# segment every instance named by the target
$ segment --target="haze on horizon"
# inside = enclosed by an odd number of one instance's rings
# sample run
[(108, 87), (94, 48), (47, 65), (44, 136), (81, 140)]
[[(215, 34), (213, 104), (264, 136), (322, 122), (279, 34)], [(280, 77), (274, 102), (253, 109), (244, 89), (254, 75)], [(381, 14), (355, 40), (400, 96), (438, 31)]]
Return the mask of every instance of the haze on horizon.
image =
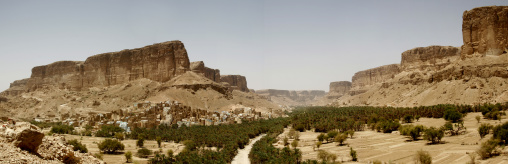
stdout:
[(399, 63), (401, 52), (414, 48), (435, 45), (448, 45), (458, 47), (462, 45), (462, 12), (476, 7), (496, 5), (508, 5), (508, 2), (491, 0), (479, 1), (468, 0), (432, 1), (328, 1), (272, 0), (258, 1), (254, 0), (244, 1), (151, 1), (147, 2), (127, 1), (71, 1), (52, 0), (48, 1), (0, 1), (0, 68), (2, 77), (0, 81), (0, 91), (7, 89), (12, 81), (30, 77), (32, 67), (64, 60), (83, 61), (88, 57), (97, 54), (141, 47), (155, 43), (173, 40), (181, 40), (185, 45), (191, 61), (204, 61), (206, 66), (220, 70), (222, 74), (238, 74), (246, 76), (249, 89), (328, 90), (329, 83), (333, 81), (351, 81), (351, 77), (359, 71), (388, 64)]

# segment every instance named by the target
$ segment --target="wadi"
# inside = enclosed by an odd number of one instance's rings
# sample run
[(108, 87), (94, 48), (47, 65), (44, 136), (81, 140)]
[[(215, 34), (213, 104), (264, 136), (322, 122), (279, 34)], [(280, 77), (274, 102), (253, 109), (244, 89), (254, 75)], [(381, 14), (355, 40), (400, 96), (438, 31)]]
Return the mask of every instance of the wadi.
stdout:
[[(9, 88), (0, 93), (0, 163), (287, 163), (420, 163), (424, 164), (475, 163), (507, 163), (508, 119), (506, 112), (508, 108), (508, 6), (485, 6), (468, 9), (462, 13), (462, 45), (458, 47), (445, 45), (423, 45), (394, 54), (401, 60), (383, 66), (369, 65), (370, 69), (357, 71), (348, 81), (311, 81), (318, 84), (328, 86), (329, 90), (260, 88), (253, 89), (250, 77), (236, 74), (223, 74), (232, 70), (208, 67), (204, 59), (193, 60), (196, 47), (179, 40), (174, 40), (151, 44), (141, 47), (90, 55), (81, 61), (54, 61), (45, 65), (34, 66), (29, 77), (11, 82)], [(328, 75), (334, 70), (323, 70), (314, 74)], [(248, 61), (232, 61), (248, 65)], [(219, 59), (229, 63), (232, 59)]]

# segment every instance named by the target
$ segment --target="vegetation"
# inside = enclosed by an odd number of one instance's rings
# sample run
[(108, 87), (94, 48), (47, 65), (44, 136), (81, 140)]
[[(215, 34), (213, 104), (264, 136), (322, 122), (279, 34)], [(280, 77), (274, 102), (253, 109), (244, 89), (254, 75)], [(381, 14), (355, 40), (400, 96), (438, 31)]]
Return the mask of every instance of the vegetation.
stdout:
[(421, 135), (421, 131), (422, 133), (425, 129), (425, 127), (421, 125), (404, 125), (399, 128), (399, 130), (401, 135), (408, 136), (414, 141), (416, 141)]
[(486, 123), (482, 123), (478, 129), (479, 134), (481, 138), (484, 138), (488, 133), (489, 135), (491, 128), (492, 130), (492, 125)]
[(500, 141), (499, 140), (491, 139), (481, 144), (481, 147), (476, 151), (482, 159), (486, 159), (491, 157), (495, 155), (498, 155), (499, 153), (495, 151), (495, 150), (498, 145)]
[(144, 138), (141, 137), (140, 136), (136, 142), (136, 146), (141, 147), (145, 146), (144, 145)]
[(139, 149), (137, 153), (137, 156), (141, 158), (146, 158), (153, 153), (152, 151), (146, 148), (141, 148), (143, 149)]
[(459, 122), (457, 121), (461, 120), (463, 115), (456, 109), (452, 108), (448, 107), (450, 108), (446, 108), (444, 112), (444, 119), (447, 120), (452, 121), (454, 123)]
[(79, 151), (81, 153), (86, 153), (88, 152), (88, 148), (87, 150), (86, 146), (76, 139), (72, 139), (74, 140), (69, 140), (68, 143), (69, 144), (73, 146), (73, 150), (75, 151)]
[(407, 123), (412, 123), (413, 119), (413, 116), (411, 115), (408, 115), (404, 116), (404, 122)]
[(74, 127), (69, 125), (59, 124), (55, 125), (53, 125), (50, 132), (52, 133), (65, 134), (72, 134), (72, 133), (74, 129)]
[(121, 133), (125, 131), (121, 128), (113, 125), (103, 125), (100, 130), (97, 131), (95, 135), (97, 137), (114, 137), (116, 133)]
[(103, 152), (109, 154), (117, 152), (115, 151), (124, 150), (125, 146), (119, 141), (115, 139), (105, 139), (105, 140), (99, 143), (98, 144), (98, 148)]
[(424, 136), (423, 136), (425, 140), (431, 141), (432, 144), (439, 143), (444, 135), (444, 130), (443, 128), (439, 128), (431, 127), (424, 130)]
[(354, 150), (353, 149), (351, 146), (350, 151), (350, 156), (352, 157), (352, 161), (357, 161), (357, 152)]
[(461, 121), (457, 123), (446, 122), (445, 124), (442, 128), (444, 129), (446, 133), (448, 133), (452, 136), (459, 135), (465, 133), (466, 129), (466, 127), (464, 126), (462, 121)]
[(161, 148), (161, 144), (162, 140), (161, 137), (156, 137), (157, 144), (159, 148)]
[(345, 132), (344, 134), (340, 134), (335, 137), (334, 141), (339, 143), (340, 146), (342, 146), (344, 142), (345, 142), (347, 138), (347, 134)]
[(475, 119), (476, 119), (478, 123), (480, 123), (481, 117), (482, 116), (476, 116)]
[(126, 163), (128, 163), (132, 161), (132, 152), (130, 151), (128, 151), (124, 154), (126, 158)]
[(330, 153), (323, 150), (319, 150), (318, 155), (318, 159), (322, 161), (322, 163), (328, 163), (326, 162), (335, 163), (336, 159), (337, 159), (337, 155), (333, 154)]
[(431, 164), (432, 162), (432, 158), (428, 152), (421, 150), (417, 151), (417, 152), (415, 156), (415, 163), (418, 164)]

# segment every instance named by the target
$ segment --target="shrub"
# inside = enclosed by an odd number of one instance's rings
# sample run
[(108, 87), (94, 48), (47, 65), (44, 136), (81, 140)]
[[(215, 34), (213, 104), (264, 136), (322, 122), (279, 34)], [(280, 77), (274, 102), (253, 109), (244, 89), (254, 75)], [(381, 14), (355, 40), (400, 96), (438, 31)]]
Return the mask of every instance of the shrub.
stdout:
[(103, 160), (103, 154), (99, 153), (95, 153), (93, 156), (98, 159)]
[(318, 159), (322, 160), (322, 163), (326, 163), (328, 162), (335, 163), (335, 161), (337, 158), (338, 157), (334, 154), (332, 154), (323, 150), (319, 150), (318, 155)]
[(318, 141), (323, 142), (324, 140), (324, 134), (322, 133), (317, 136)]
[(321, 140), (320, 142), (319, 140), (316, 144), (316, 147), (319, 149), (322, 144)]
[(66, 154), (62, 157), (62, 162), (65, 164), (76, 164), (80, 162), (80, 158), (75, 156), (74, 152), (70, 152)]
[(160, 149), (161, 146), (161, 141), (162, 143), (161, 137), (156, 137), (157, 144)]
[(190, 140), (185, 140), (187, 141), (183, 141), (183, 145), (185, 145), (185, 149), (183, 150), (192, 151), (196, 150), (197, 145), (194, 141)]
[(106, 153), (113, 153), (119, 150), (124, 150), (125, 145), (120, 142), (120, 141), (113, 139), (105, 139), (105, 140), (99, 143), (98, 142), (98, 146), (99, 150), (100, 150)]
[(411, 123), (413, 119), (413, 116), (411, 115), (408, 115), (404, 116), (404, 122), (407, 123)]
[(352, 146), (350, 149), (350, 154), (352, 158), (352, 161), (357, 161), (357, 152), (356, 151), (352, 149)]
[(416, 115), (415, 118), (418, 122), (421, 116), (420, 115)]
[(508, 122), (505, 123), (501, 125), (498, 125), (493, 128), (493, 138), (499, 140), (505, 144), (508, 142)]
[(126, 163), (127, 163), (131, 162), (132, 158), (132, 152), (131, 151), (127, 151), (125, 154), (126, 159)]
[(124, 131), (122, 128), (111, 125), (105, 125), (101, 126), (101, 129), (96, 132), (96, 136), (99, 137), (111, 137), (115, 136), (116, 133), (120, 133)]
[(480, 123), (481, 117), (482, 116), (476, 116), (475, 119), (476, 119), (478, 123)]
[(458, 135), (466, 131), (466, 127), (464, 126), (462, 121), (460, 121), (460, 122), (452, 124), (453, 123), (449, 122), (445, 123), (445, 125), (443, 125), (442, 129), (444, 129), (444, 130), (449, 132), (452, 136)]
[(324, 141), (329, 142), (329, 138), (331, 138), (326, 134), (324, 134), (324, 138), (323, 136)]
[(483, 159), (486, 159), (492, 157), (492, 156), (497, 154), (497, 153), (493, 151), (495, 150), (499, 143), (499, 140), (497, 140), (491, 139), (481, 144), (481, 147), (476, 151), (479, 156)]
[(379, 131), (382, 131), (384, 133), (391, 133), (391, 132), (396, 130), (400, 127), (400, 123), (398, 122), (393, 121), (389, 120), (385, 120), (380, 122), (379, 121), (376, 125), (376, 129)]
[(492, 129), (492, 126), (490, 124), (482, 123), (478, 129), (479, 134), (481, 138), (484, 138), (488, 133), (489, 135), (490, 129)]
[(152, 151), (146, 148), (141, 148), (143, 149), (139, 149), (137, 153), (137, 156), (141, 158), (146, 158), (153, 153), (152, 152)]
[(294, 139), (296, 140), (293, 140), (293, 142), (291, 144), (292, 147), (296, 149), (296, 148), (298, 145), (298, 140)]
[(417, 151), (417, 152), (415, 156), (415, 163), (418, 164), (431, 164), (432, 162), (432, 158), (428, 152), (421, 150)]
[(339, 133), (337, 131), (333, 130), (331, 132), (330, 130), (327, 134), (329, 137), (330, 138), (332, 139), (336, 137)]
[(78, 151), (82, 153), (87, 153), (88, 151), (85, 145), (84, 145), (76, 139), (72, 139), (74, 140), (69, 140), (68, 143), (69, 144), (73, 146), (73, 150), (76, 151)]
[(349, 134), (351, 139), (353, 138), (355, 132), (356, 131), (350, 130), (345, 133), (348, 134)]
[(289, 144), (289, 140), (288, 142), (289, 139), (286, 137), (284, 137), (283, 141), (283, 145), (286, 146), (290, 145)]
[(115, 133), (114, 139), (115, 138), (119, 140), (124, 140), (125, 138), (123, 133)]

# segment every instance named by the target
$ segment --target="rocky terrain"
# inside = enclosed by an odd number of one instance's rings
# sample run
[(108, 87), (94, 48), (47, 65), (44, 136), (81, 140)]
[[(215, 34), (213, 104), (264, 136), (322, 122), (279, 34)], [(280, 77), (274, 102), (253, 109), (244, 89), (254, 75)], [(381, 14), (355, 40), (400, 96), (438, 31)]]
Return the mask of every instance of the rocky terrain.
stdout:
[(326, 96), (327, 99), (336, 99), (348, 94), (352, 86), (352, 83), (348, 81), (339, 81), (335, 82), (331, 82), (329, 86), (329, 91), (327, 95)]
[(490, 6), (477, 8), (464, 12), (463, 21), (463, 34), (464, 44), (461, 49), (448, 46), (439, 46), (419, 47), (401, 53), (401, 63), (378, 67), (356, 73), (352, 79), (352, 87), (348, 94), (339, 98), (332, 104), (338, 106), (350, 105), (401, 106), (408, 106), (431, 105), (448, 103), (458, 104), (500, 103), (508, 101), (508, 56), (507, 51), (508, 25), (508, 6)]
[(89, 154), (80, 153), (77, 151), (73, 151), (72, 146), (68, 145), (63, 137), (58, 135), (50, 136), (45, 136), (38, 127), (25, 122), (14, 123), (16, 124), (2, 123), (2, 127), (0, 127), (0, 163), (64, 163), (68, 162), (81, 163), (96, 163), (98, 164), (105, 163)]
[(220, 69), (213, 69), (205, 66), (204, 62), (202, 61), (198, 61), (194, 62), (191, 62), (190, 68), (191, 70), (192, 71), (201, 75), (215, 82), (220, 83), (221, 81)]
[(256, 90), (255, 93), (266, 98), (268, 100), (275, 103), (275, 104), (291, 106), (305, 106), (315, 104), (315, 103), (326, 95), (326, 92), (321, 90), (297, 90), (299, 91), (291, 90), (282, 90), (270, 89), (266, 89), (264, 90)]

